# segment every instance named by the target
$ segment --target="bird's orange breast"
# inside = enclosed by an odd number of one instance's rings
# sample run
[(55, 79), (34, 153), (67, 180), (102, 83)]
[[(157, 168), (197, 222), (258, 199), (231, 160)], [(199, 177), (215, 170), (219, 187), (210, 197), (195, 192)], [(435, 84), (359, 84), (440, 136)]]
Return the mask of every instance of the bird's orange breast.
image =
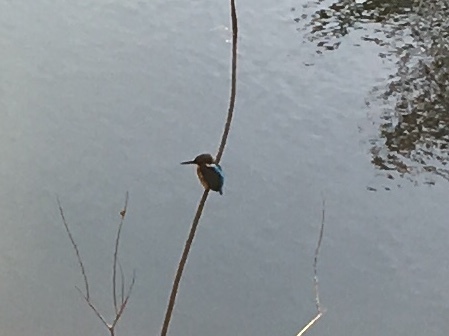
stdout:
[(197, 175), (201, 183), (205, 189), (208, 189), (209, 187), (207, 183), (204, 178), (203, 174), (201, 172), (200, 167), (197, 167)]

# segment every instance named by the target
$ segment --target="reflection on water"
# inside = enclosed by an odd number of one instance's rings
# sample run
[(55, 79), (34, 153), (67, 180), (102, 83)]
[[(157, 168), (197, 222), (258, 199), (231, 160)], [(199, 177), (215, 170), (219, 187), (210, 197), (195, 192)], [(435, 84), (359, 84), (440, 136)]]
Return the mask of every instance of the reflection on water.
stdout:
[[(340, 46), (341, 38), (355, 30), (363, 29), (370, 32), (361, 38), (385, 47), (386, 52), (378, 55), (395, 63), (395, 73), (389, 76), (387, 86), (373, 88), (383, 108), (380, 115), (377, 137), (371, 140), (372, 163), (379, 169), (385, 171), (388, 178), (393, 179), (398, 175), (417, 182), (417, 176), (424, 172), (425, 183), (434, 184), (433, 176), (438, 175), (449, 181), (448, 153), (449, 133), (449, 94), (447, 88), (449, 84), (449, 7), (448, 1), (366, 1), (360, 4), (354, 1), (340, 0), (325, 8), (317, 10), (304, 27), (307, 39), (317, 44), (317, 53), (336, 49)], [(322, 1), (315, 3), (320, 5)]]

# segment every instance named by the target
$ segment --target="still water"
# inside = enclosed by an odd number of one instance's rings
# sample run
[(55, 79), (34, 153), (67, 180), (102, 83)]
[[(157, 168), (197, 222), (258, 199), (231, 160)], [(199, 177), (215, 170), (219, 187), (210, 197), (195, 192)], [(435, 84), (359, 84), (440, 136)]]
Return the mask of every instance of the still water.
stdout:
[[(114, 236), (126, 191), (131, 195), (121, 243), (121, 263), (128, 278), (135, 268), (138, 280), (118, 331), (122, 335), (158, 335), (174, 274), (201, 191), (193, 170), (178, 164), (202, 152), (216, 152), (228, 106), (230, 39), (227, 1), (127, 1), (103, 0), (78, 2), (41, 0), (26, 2), (0, 1), (0, 183), (1, 219), (0, 252), (0, 335), (99, 335), (107, 333), (75, 289), (83, 283), (59, 215), (55, 196), (59, 196), (86, 265), (93, 299), (105, 316), (112, 314), (110, 278)], [(315, 313), (312, 260), (320, 223), (322, 197), (326, 198), (326, 225), (319, 266), (322, 305), (328, 310), (309, 335), (447, 335), (449, 306), (447, 244), (448, 184), (437, 175), (431, 185), (400, 176), (390, 179), (373, 163), (372, 139), (378, 137), (381, 103), (374, 98), (373, 88), (388, 84), (385, 79), (394, 72), (394, 63), (378, 56), (384, 46), (360, 41), (361, 31), (343, 37), (337, 51), (317, 53), (316, 44), (308, 42), (300, 28), (317, 5), (299, 0), (237, 2), (240, 28), (237, 102), (233, 125), (222, 163), (226, 176), (224, 195), (210, 195), (183, 278), (170, 330), (170, 335), (294, 335)]]

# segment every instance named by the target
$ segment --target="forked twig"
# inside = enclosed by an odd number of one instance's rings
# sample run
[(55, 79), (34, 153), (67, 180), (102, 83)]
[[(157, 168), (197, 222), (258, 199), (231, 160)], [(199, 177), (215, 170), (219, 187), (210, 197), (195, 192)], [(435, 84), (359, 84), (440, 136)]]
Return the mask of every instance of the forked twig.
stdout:
[(79, 287), (75, 286), (76, 290), (77, 289), (88, 305), (97, 316), (104, 325), (109, 329), (109, 326), (105, 319), (102, 315), (93, 304), (89, 298), (83, 294)]
[[(191, 247), (205, 203), (209, 194), (209, 190), (205, 190), (199, 203), (197, 209), (195, 216), (193, 220), (189, 235), (187, 240), (177, 269), (165, 315), (161, 332), (161, 336), (165, 336), (167, 335), (170, 322), (175, 303), (177, 293), (179, 285), (188, 256)], [(236, 93), (237, 53), (237, 46), (238, 26), (236, 10), (235, 4), (235, 0), (230, 0), (230, 11), (232, 27), (232, 54), (231, 77), (231, 88), (228, 112), (226, 121), (222, 137), (216, 158), (217, 163), (221, 160), (226, 144), (230, 129), (234, 110)]]
[(110, 328), (114, 328), (118, 322), (124, 311), (128, 302), (134, 286), (136, 278), (136, 272), (134, 271), (130, 286), (129, 285), (128, 291), (124, 299), (121, 304), (114, 320)]
[[(75, 251), (80, 269), (83, 276), (86, 290), (85, 295), (80, 288), (76, 287), (76, 288), (82, 296), (88, 305), (98, 318), (109, 331), (111, 336), (115, 336), (115, 328), (127, 305), (135, 283), (136, 275), (134, 271), (131, 283), (125, 296), (124, 292), (125, 282), (124, 274), (118, 259), (118, 251), (121, 232), (128, 205), (128, 193), (127, 191), (124, 208), (120, 213), (121, 218), (115, 243), (113, 266), (113, 296), (115, 315), (113, 322), (109, 324), (93, 303), (89, 294), (89, 284), (84, 265), (80, 256), (79, 250), (77, 245), (70, 230), (61, 205), (59, 199), (57, 199), (60, 212), (63, 223), (72, 245)], [(116, 270), (117, 264), (119, 265), (121, 280), (121, 302), (117, 304), (116, 281)]]
[(313, 267), (314, 271), (314, 283), (315, 301), (316, 305), (317, 313), (314, 318), (311, 319), (300, 331), (296, 336), (303, 336), (307, 330), (323, 315), (325, 311), (321, 305), (319, 291), (319, 282), (318, 278), (317, 267), (320, 249), (324, 233), (325, 213), (325, 201), (323, 198), (322, 207), (322, 216), (319, 237), (315, 251)]

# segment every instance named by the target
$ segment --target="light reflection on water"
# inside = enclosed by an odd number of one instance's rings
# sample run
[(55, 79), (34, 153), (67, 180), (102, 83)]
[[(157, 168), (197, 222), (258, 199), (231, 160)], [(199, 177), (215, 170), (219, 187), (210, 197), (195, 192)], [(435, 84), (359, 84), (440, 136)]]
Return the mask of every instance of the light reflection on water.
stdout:
[(415, 183), (421, 182), (432, 185), (443, 179), (449, 180), (449, 172), (447, 168), (449, 136), (447, 130), (447, 110), (449, 100), (446, 89), (449, 69), (447, 46), (449, 42), (447, 14), (449, 10), (446, 1), (438, 1), (431, 3), (408, 1), (397, 2), (369, 1), (358, 3), (336, 1), (327, 8), (318, 9), (304, 27), (308, 40), (316, 43), (318, 53), (337, 49), (342, 41), (341, 37), (351, 34), (356, 30), (363, 30), (362, 40), (372, 42), (385, 48), (378, 55), (383, 59), (389, 60), (395, 69), (387, 78), (387, 85), (374, 86), (375, 98), (383, 102), (377, 120), (379, 129), (377, 137), (371, 139), (372, 162), (377, 168), (386, 172), (385, 176), (392, 180), (399, 175)]

